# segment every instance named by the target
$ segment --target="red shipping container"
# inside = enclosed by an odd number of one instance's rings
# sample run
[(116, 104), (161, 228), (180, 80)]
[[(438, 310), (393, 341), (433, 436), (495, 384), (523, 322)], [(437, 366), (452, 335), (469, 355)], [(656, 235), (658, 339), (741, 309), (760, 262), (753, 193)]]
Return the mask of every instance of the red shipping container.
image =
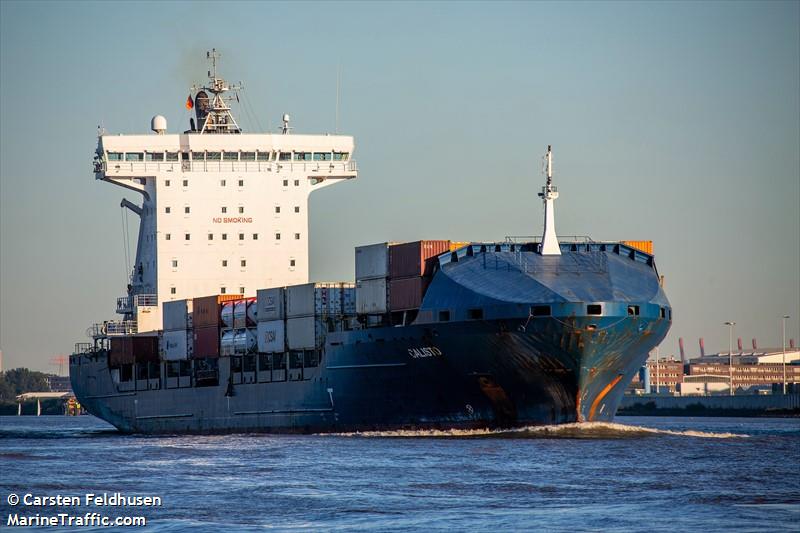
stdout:
[(220, 317), (221, 303), (242, 298), (242, 295), (234, 294), (226, 295), (215, 295), (203, 297), (197, 297), (193, 299), (193, 324), (195, 328), (212, 326), (218, 328), (221, 322)]
[(210, 327), (195, 327), (193, 334), (194, 342), (192, 358), (215, 358), (219, 357), (219, 339), (220, 331), (218, 327), (212, 326)]
[(390, 262), (390, 278), (406, 278), (430, 274), (432, 263), (427, 260), (449, 251), (450, 240), (422, 240), (391, 246), (389, 250)]
[(127, 336), (125, 337), (111, 337), (110, 342), (111, 348), (109, 358), (109, 366), (118, 366), (122, 364), (128, 364), (144, 362), (159, 362), (158, 343), (158, 337), (154, 336)]
[(134, 358), (137, 363), (146, 362), (159, 362), (158, 337), (156, 336), (134, 336), (132, 339), (132, 347)]
[(109, 365), (111, 367), (116, 367), (125, 364), (130, 364), (134, 363), (133, 344), (132, 337), (112, 337), (110, 340)]
[(390, 311), (401, 311), (405, 310), (416, 309), (420, 307), (426, 290), (429, 283), (429, 279), (418, 276), (412, 278), (394, 279), (390, 280), (389, 295), (389, 301)]

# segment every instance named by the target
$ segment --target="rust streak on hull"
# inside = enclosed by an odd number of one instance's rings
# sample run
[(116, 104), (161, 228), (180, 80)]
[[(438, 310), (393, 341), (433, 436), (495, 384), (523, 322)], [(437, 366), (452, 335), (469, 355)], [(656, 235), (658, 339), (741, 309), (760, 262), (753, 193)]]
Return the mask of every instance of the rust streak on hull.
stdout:
[(589, 413), (589, 421), (594, 420), (595, 416), (595, 412), (599, 404), (612, 388), (624, 377), (620, 374), (602, 389), (591, 405)]

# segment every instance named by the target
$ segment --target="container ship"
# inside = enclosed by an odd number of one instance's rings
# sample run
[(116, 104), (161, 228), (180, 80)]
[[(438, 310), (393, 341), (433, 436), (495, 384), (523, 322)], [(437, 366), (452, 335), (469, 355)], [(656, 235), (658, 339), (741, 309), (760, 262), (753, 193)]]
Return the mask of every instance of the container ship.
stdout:
[(597, 242), (587, 238), (556, 237), (551, 149), (545, 155), (546, 182), (539, 194), (545, 207), (542, 238), (506, 238), (498, 242), (456, 242), (445, 239), (379, 243), (355, 248), (355, 282), (308, 282), (308, 196), (313, 192), (358, 176), (352, 136), (295, 134), (287, 114), (278, 133), (244, 134), (231, 111), (231, 97), (240, 89), (217, 76), (217, 51), (211, 51), (208, 83), (192, 89), (185, 105), (194, 115), (184, 133), (169, 133), (163, 116), (152, 117), (150, 135), (111, 135), (100, 131), (94, 162), (95, 178), (138, 193), (140, 201), (121, 200), (121, 208), (138, 217), (138, 242), (126, 294), (116, 299), (118, 318), (90, 326), (91, 342), (77, 344), (70, 360), (71, 387), (86, 410), (127, 433), (342, 432), (406, 429), (490, 428), (612, 420), (628, 382), (668, 331), (673, 316), (648, 241)]

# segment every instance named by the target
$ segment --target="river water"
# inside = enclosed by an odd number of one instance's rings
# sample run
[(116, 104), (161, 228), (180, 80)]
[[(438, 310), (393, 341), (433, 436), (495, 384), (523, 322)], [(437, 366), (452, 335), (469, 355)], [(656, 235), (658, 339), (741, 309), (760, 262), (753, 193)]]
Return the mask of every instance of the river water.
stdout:
[[(618, 417), (617, 423), (533, 428), (502, 432), (400, 433), (293, 436), (253, 435), (205, 436), (124, 436), (94, 417), (25, 417), (0, 417), (0, 529), (7, 529), (9, 515), (23, 517), (64, 515), (146, 516), (148, 531), (293, 530), (479, 530), (620, 531), (687, 530), (797, 531), (800, 523), (800, 419)], [(86, 506), (83, 500), (85, 493), (160, 496), (162, 503), (154, 507)], [(79, 496), (81, 506), (10, 506), (9, 495)]]

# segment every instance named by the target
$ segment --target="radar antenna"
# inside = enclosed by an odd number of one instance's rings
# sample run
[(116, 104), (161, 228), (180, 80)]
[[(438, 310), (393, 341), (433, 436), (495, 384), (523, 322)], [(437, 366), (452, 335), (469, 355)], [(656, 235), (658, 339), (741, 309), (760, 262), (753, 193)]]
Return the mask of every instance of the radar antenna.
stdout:
[(197, 131), (201, 133), (241, 133), (241, 129), (232, 114), (229, 102), (238, 97), (224, 95), (229, 91), (236, 92), (243, 89), (241, 82), (237, 85), (230, 84), (217, 75), (217, 61), (220, 55), (213, 47), (207, 54), (206, 58), (211, 62), (212, 69), (208, 71), (209, 83), (200, 86), (194, 85), (190, 90), (195, 96), (193, 103), (190, 98), (187, 107), (194, 107), (197, 121)]
[(543, 200), (545, 208), (545, 216), (542, 241), (540, 247), (540, 253), (543, 255), (561, 255), (559, 244), (555, 230), (554, 219), (554, 200), (558, 198), (559, 194), (556, 187), (552, 183), (552, 150), (550, 145), (548, 145), (545, 157), (546, 178), (546, 184), (538, 195)]

